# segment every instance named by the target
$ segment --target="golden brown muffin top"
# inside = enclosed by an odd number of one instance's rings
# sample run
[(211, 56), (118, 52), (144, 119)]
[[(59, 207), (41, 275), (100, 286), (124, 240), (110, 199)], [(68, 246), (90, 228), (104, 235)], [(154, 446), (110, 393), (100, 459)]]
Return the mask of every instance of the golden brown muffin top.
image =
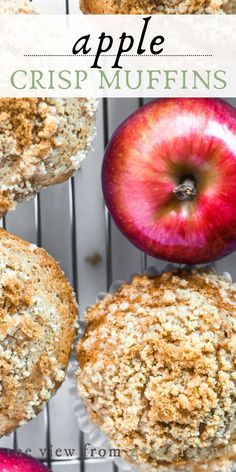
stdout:
[(18, 426), (34, 417), (45, 405), (49, 398), (53, 395), (64, 379), (72, 342), (75, 335), (75, 330), (77, 307), (73, 292), (60, 268), (56, 263), (44, 250), (13, 236), (1, 229), (0, 234), (0, 375), (0, 436), (8, 434)]
[(236, 9), (235, 0), (227, 1), (229, 0), (120, 0), (80, 0), (81, 8), (84, 13), (97, 14), (213, 14), (224, 13), (225, 10), (229, 9), (228, 13), (233, 13), (231, 10)]
[(37, 13), (37, 9), (32, 4), (29, 0), (3, 0), (5, 1), (1, 2), (0, 9), (0, 14), (33, 14)]
[(17, 201), (28, 200), (44, 187), (62, 182), (74, 174), (82, 162), (91, 143), (94, 133), (95, 116), (97, 103), (93, 100), (78, 98), (59, 99), (45, 98), (0, 98), (0, 216), (4, 215), (9, 209), (14, 208)]
[[(91, 419), (103, 429), (114, 445), (122, 450), (127, 460), (140, 465), (142, 471), (148, 467), (157, 467), (158, 471), (173, 470), (196, 471), (204, 470), (200, 464), (208, 460), (208, 469), (214, 472), (220, 461), (210, 463), (209, 460), (232, 453), (231, 443), (235, 429), (236, 400), (235, 396), (236, 374), (235, 368), (236, 356), (236, 287), (226, 278), (215, 273), (199, 270), (179, 270), (154, 277), (135, 276), (131, 284), (125, 284), (114, 294), (110, 294), (88, 310), (87, 319), (88, 325), (84, 336), (77, 346), (79, 365), (77, 376), (79, 394), (84, 400)], [(221, 470), (228, 470), (227, 459), (221, 460)], [(192, 461), (199, 466), (191, 465)]]

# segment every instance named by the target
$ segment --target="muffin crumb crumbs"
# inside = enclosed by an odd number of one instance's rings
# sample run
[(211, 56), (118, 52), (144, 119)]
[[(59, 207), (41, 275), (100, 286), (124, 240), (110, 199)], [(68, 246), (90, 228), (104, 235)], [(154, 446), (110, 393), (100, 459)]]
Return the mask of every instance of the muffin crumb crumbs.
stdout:
[(236, 286), (225, 277), (214, 272), (200, 270), (176, 270), (156, 277), (146, 276), (135, 276), (130, 284), (126, 283), (114, 294), (110, 294), (89, 309), (87, 315), (87, 327), (83, 339), (79, 341), (77, 348), (79, 367), (77, 373), (78, 391), (86, 406), (91, 419), (103, 429), (115, 447), (125, 451), (124, 458), (144, 471), (177, 472), (230, 471), (236, 447), (235, 426), (236, 401), (235, 396), (236, 377), (235, 372), (236, 346)]

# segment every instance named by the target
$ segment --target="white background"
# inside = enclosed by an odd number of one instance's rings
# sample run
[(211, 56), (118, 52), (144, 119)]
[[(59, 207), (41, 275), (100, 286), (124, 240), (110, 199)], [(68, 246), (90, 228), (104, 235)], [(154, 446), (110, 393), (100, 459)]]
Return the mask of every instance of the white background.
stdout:
[[(236, 33), (234, 17), (229, 15), (154, 15), (150, 19), (143, 42), (144, 54), (139, 56), (137, 52), (145, 22), (143, 16), (125, 15), (72, 15), (68, 17), (64, 15), (38, 15), (31, 17), (24, 15), (0, 17), (0, 84), (2, 96), (63, 96), (130, 97), (182, 96), (217, 96), (222, 97), (235, 96), (236, 70)], [(113, 47), (98, 61), (111, 82), (116, 72), (120, 78), (120, 89), (113, 86), (104, 90), (100, 88), (100, 74), (98, 70), (91, 67), (97, 52), (101, 31), (113, 37)], [(119, 64), (124, 68), (118, 71), (113, 67), (120, 43), (121, 32), (134, 36), (134, 44), (132, 50), (122, 56)], [(16, 70), (26, 70), (28, 74), (27, 88), (17, 89), (11, 86), (10, 78)], [(78, 39), (89, 34), (91, 35), (88, 46), (90, 50), (89, 55), (72, 55), (72, 47)], [(60, 82), (57, 78), (59, 72), (65, 69), (69, 71), (73, 86), (68, 89), (60, 89)], [(37, 69), (43, 73), (42, 85), (44, 89), (39, 87), (35, 90), (31, 88), (30, 71)], [(163, 50), (159, 55), (152, 55), (150, 45), (156, 36), (163, 36), (165, 40), (162, 46)], [(82, 90), (75, 88), (75, 70), (87, 71), (88, 79), (82, 82)], [(209, 70), (211, 78), (209, 88), (198, 79), (196, 87), (193, 78), (196, 70), (205, 81)], [(223, 88), (221, 82), (215, 80), (213, 76), (218, 70), (228, 85)], [(49, 88), (49, 70), (55, 70), (54, 88)], [(147, 71), (154, 71), (154, 81), (149, 88), (149, 75)], [(125, 78), (127, 71), (130, 75), (130, 88), (128, 88)], [(139, 70), (142, 75), (141, 85), (137, 88)], [(165, 71), (170, 71), (171, 80), (167, 82)], [(182, 70), (186, 71), (186, 81), (182, 79)], [(19, 87), (24, 86), (25, 80), (20, 81)], [(78, 4), (73, 11), (79, 11)], [(125, 45), (130, 41), (127, 37)]]

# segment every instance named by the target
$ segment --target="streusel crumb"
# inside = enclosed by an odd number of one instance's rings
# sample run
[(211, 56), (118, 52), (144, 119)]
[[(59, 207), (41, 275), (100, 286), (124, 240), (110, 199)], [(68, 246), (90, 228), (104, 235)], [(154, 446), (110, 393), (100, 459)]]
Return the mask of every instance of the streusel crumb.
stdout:
[[(0, 217), (4, 216), (9, 209), (14, 209), (17, 202), (31, 199), (42, 189), (51, 185), (63, 182), (75, 174), (90, 147), (94, 134), (95, 117), (97, 105), (97, 101), (93, 99), (81, 98), (65, 98), (61, 99), (43, 98), (0, 98)], [(36, 14), (40, 13), (29, 0), (4, 0), (0, 6), (0, 14), (14, 15), (19, 14)]]
[(79, 365), (77, 376), (79, 394), (84, 401), (91, 419), (103, 429), (115, 447), (120, 448), (127, 460), (144, 470), (157, 470), (161, 472), (177, 472), (230, 471), (236, 443), (235, 435), (236, 389), (236, 286), (231, 283), (226, 276), (220, 276), (211, 271), (195, 270), (178, 270), (154, 277), (135, 276), (131, 284), (126, 283), (114, 294), (110, 294), (87, 311), (87, 328), (84, 336), (77, 346)]
[(0, 14), (36, 14), (39, 12), (38, 11), (32, 3), (28, 0), (4, 0), (0, 6)]
[(19, 426), (35, 417), (45, 406), (47, 402), (59, 387), (64, 379), (72, 342), (76, 332), (77, 305), (73, 291), (61, 270), (54, 260), (43, 250), (12, 235), (0, 228), (0, 436), (7, 435), (13, 431)]
[(73, 175), (79, 167), (89, 148), (94, 134), (95, 117), (97, 104), (95, 100), (82, 98), (55, 99), (49, 98), (5, 98), (0, 98), (0, 216), (4, 215), (8, 210), (15, 207), (16, 202), (29, 199), (42, 189), (50, 185), (63, 182)]
[(85, 0), (81, 0), (80, 5), (81, 8), (84, 13), (97, 14), (211, 14), (234, 13), (236, 12), (236, 0), (159, 0)]

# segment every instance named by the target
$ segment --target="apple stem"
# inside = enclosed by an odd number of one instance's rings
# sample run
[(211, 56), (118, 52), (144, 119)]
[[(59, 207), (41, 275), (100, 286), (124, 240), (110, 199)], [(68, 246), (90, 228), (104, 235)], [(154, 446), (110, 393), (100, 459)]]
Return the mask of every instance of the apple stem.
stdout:
[(196, 186), (196, 182), (194, 178), (186, 178), (178, 185), (174, 188), (173, 192), (180, 201), (191, 201), (195, 199), (197, 192)]

